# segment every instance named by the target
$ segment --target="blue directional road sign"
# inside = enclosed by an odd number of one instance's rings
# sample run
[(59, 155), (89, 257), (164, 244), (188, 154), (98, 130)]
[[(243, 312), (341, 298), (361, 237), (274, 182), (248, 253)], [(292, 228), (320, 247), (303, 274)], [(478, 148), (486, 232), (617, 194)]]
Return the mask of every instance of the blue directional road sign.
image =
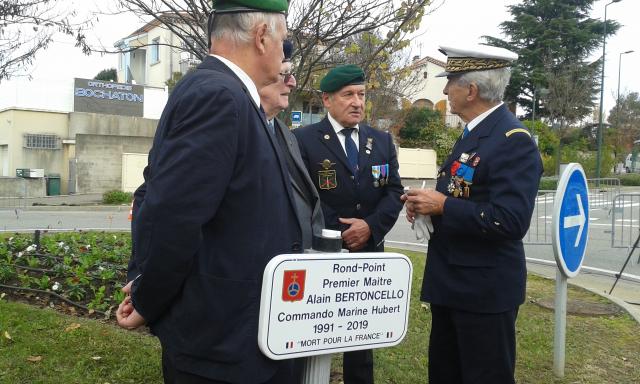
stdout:
[(566, 277), (573, 277), (577, 275), (582, 264), (587, 245), (589, 224), (589, 202), (587, 182), (582, 166), (577, 163), (569, 163), (565, 169), (558, 183), (554, 201), (552, 242), (557, 265)]
[(302, 112), (300, 111), (293, 111), (292, 110), (291, 115), (292, 124), (301, 124), (302, 120)]

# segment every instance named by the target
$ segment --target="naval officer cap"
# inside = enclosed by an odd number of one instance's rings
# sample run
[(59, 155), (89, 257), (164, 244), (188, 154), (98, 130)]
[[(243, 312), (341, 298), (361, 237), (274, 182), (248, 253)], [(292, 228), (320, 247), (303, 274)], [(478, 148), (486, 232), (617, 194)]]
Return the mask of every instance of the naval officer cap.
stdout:
[(285, 13), (288, 8), (288, 0), (213, 0), (213, 6), (216, 14), (229, 13), (252, 12), (266, 12)]
[(468, 46), (440, 46), (440, 51), (447, 56), (447, 61), (445, 71), (435, 76), (442, 77), (456, 75), (474, 71), (488, 70), (509, 67), (518, 58), (517, 54), (509, 50), (502, 48), (493, 46), (476, 44)]
[(331, 69), (320, 82), (320, 91), (331, 93), (339, 90), (348, 85), (364, 84), (364, 73), (361, 68), (355, 65), (343, 65)]

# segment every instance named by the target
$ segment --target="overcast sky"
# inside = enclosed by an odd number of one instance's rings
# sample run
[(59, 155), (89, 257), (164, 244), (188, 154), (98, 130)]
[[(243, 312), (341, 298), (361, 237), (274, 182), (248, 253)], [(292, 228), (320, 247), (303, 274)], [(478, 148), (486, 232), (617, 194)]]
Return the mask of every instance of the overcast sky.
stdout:
[[(505, 6), (519, 2), (515, 0), (492, 0), (488, 1), (468, 0), (434, 0), (431, 10), (441, 4), (437, 9), (423, 19), (421, 35), (414, 40), (412, 55), (429, 56), (442, 60), (446, 58), (436, 50), (439, 44), (451, 42), (479, 42), (482, 35), (500, 36), (498, 25), (503, 21), (511, 18)], [(622, 56), (621, 94), (633, 91), (640, 92), (640, 74), (634, 71), (640, 68), (640, 23), (636, 20), (640, 12), (640, 0), (623, 0), (607, 6), (607, 18), (617, 20), (622, 26), (616, 35), (607, 39), (607, 45), (605, 71), (605, 111), (611, 109), (615, 103), (618, 81), (619, 53), (629, 50), (636, 51)], [(56, 43), (38, 56), (31, 71), (34, 81), (50, 78), (92, 78), (102, 69), (117, 67), (116, 55), (102, 56), (98, 55), (86, 56), (73, 46), (72, 38), (56, 37)], [(136, 17), (124, 15), (117, 16), (100, 16), (99, 21), (89, 33), (90, 41), (96, 43), (100, 42), (111, 49), (118, 39), (128, 35), (141, 26)], [(96, 8), (96, 3), (104, 9), (114, 0), (59, 0), (58, 3), (69, 3), (83, 15)], [(593, 18), (603, 18), (605, 5), (611, 1), (595, 1), (592, 13)], [(601, 47), (590, 60), (596, 60), (602, 55)]]

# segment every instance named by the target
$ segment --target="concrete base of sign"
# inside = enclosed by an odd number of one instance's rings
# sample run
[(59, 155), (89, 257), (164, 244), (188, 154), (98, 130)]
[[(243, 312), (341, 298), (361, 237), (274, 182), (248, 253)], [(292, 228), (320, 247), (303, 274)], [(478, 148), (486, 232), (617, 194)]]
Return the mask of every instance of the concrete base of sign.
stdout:
[(319, 355), (305, 358), (304, 374), (302, 384), (329, 384), (330, 380), (331, 354)]

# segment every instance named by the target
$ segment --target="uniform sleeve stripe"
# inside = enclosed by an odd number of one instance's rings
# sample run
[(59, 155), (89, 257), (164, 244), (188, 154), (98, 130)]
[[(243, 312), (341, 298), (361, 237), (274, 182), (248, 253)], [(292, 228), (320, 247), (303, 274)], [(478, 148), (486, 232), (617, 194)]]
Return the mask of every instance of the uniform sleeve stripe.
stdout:
[(508, 137), (515, 133), (524, 133), (531, 137), (531, 135), (529, 131), (525, 129), (521, 128), (515, 128), (517, 129), (513, 129), (505, 133), (505, 136)]

